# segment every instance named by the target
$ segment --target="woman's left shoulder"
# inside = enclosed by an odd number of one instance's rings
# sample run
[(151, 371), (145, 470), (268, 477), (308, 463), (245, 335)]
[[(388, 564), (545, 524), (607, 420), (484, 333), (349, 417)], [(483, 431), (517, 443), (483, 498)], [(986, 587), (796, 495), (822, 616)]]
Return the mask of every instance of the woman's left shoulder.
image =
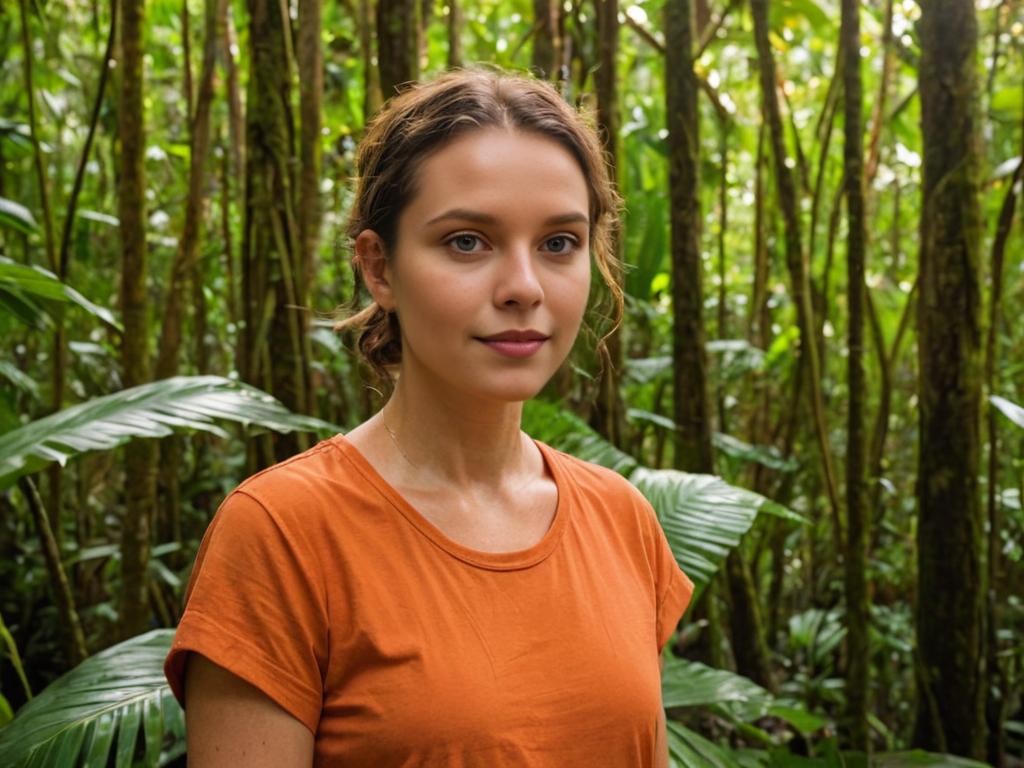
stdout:
[(585, 495), (592, 495), (620, 506), (624, 503), (646, 510), (651, 510), (650, 504), (643, 495), (629, 480), (619, 473), (611, 469), (579, 458), (546, 445), (541, 444), (575, 486)]

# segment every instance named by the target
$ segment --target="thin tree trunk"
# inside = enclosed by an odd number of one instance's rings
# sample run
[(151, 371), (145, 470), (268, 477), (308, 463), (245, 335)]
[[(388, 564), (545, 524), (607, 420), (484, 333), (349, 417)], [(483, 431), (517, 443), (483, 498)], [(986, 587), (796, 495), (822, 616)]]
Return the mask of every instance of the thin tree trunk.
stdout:
[(38, 533), (56, 607), (66, 655), (70, 666), (75, 666), (87, 657), (88, 653), (80, 619), (76, 610), (72, 591), (62, 564), (60, 549), (49, 523), (49, 519), (35, 485), (29, 476), (23, 476), (17, 483), (30, 509)]
[[(552, 80), (557, 79), (559, 72), (559, 63), (561, 59), (559, 28), (559, 3), (555, 0), (533, 0), (534, 25), (532, 37), (531, 70), (540, 78)], [(598, 7), (599, 22), (601, 12)], [(595, 0), (599, 4), (604, 0)], [(615, 5), (617, 0), (611, 0)]]
[[(323, 89), (323, 62), (321, 42), (321, 0), (299, 0), (299, 52), (297, 63), (299, 78), (300, 124), (299, 147), (300, 172), (298, 192), (299, 275), (296, 279), (299, 306), (308, 307), (311, 299), (321, 220), (320, 178), (321, 174), (321, 108)], [(301, 315), (304, 362), (311, 358), (310, 339), (308, 329), (309, 311)], [(307, 375), (305, 401), (308, 408), (314, 401), (314, 390), (311, 377)]]
[(448, 33), (448, 43), (447, 64), (449, 69), (463, 67), (463, 53), (461, 37), (463, 22), (463, 16), (461, 0), (448, 0), (449, 13), (447, 29)]
[(381, 92), (385, 100), (395, 95), (400, 85), (417, 80), (419, 76), (418, 58), (418, 32), (420, 25), (420, 0), (377, 0), (377, 25), (378, 63)]
[[(726, 236), (728, 220), (728, 124), (724, 121), (719, 119), (719, 146), (721, 179), (718, 191), (718, 199), (719, 217), (717, 238), (718, 258), (717, 324), (716, 333), (718, 339), (729, 339), (727, 324), (728, 317), (726, 277)], [(729, 428), (726, 417), (725, 394), (725, 386), (720, 386), (716, 394), (719, 431), (728, 434)]]
[(223, 63), (226, 73), (226, 96), (229, 113), (229, 132), (232, 163), (232, 174), (235, 181), (234, 187), (240, 207), (244, 207), (246, 162), (245, 155), (246, 138), (244, 109), (242, 103), (239, 72), (236, 59), (237, 41), (231, 3), (223, 3), (219, 24), (221, 29)]
[(866, 378), (863, 364), (866, 242), (866, 224), (864, 216), (864, 180), (862, 124), (862, 100), (859, 0), (841, 0), (841, 35), (843, 39), (844, 123), (844, 172), (848, 230), (847, 251), (848, 356), (847, 361), (848, 403), (846, 462), (846, 494), (847, 528), (844, 573), (847, 636), (846, 713), (850, 745), (857, 750), (870, 752), (868, 717), (870, 706), (869, 628), (870, 622), (867, 577), (867, 543), (869, 539), (869, 515), (866, 502), (865, 469), (865, 420)]
[[(289, 170), (294, 165), (291, 105), (290, 25), (276, 0), (250, 0), (250, 87), (247, 108), (247, 158), (245, 228), (243, 240), (243, 309), (244, 317), (242, 377), (247, 382), (270, 391), (292, 410), (307, 413), (308, 358), (304, 355), (306, 313), (299, 303), (298, 281), (301, 271), (295, 203), (294, 181)], [(275, 458), (280, 461), (305, 447), (306, 441), (297, 434), (272, 436), (273, 458), (267, 451), (265, 441), (262, 455), (249, 457), (254, 468)], [(274, 349), (274, 366), (270, 365), (270, 349)]]
[[(127, 388), (148, 382), (150, 378), (149, 343), (149, 307), (146, 293), (145, 186), (144, 154), (145, 138), (143, 95), (143, 56), (144, 0), (123, 0), (121, 10), (121, 89), (118, 113), (118, 133), (121, 145), (118, 202), (122, 248), (122, 273), (120, 296), (124, 330), (121, 352), (123, 385)], [(124, 637), (140, 633), (148, 625), (148, 568), (153, 510), (156, 497), (155, 478), (155, 443), (150, 440), (137, 440), (124, 452), (126, 485), (124, 517), (122, 522), (120, 628)]]
[(375, 37), (374, 33), (376, 13), (372, 0), (359, 0), (359, 24), (360, 46), (362, 56), (364, 77), (364, 91), (363, 118), (364, 126), (381, 107), (382, 98), (379, 67), (374, 63)]
[(883, 515), (881, 498), (883, 461), (891, 408), (893, 372), (905, 334), (909, 326), (916, 299), (917, 288), (916, 284), (908, 295), (890, 349), (886, 351), (880, 323), (869, 291), (865, 295), (880, 370), (879, 403), (869, 445), (869, 455), (867, 476), (871, 491), (870, 507), (873, 511), (872, 540), (869, 549), (874, 547)]
[(206, 167), (210, 146), (210, 111), (214, 94), (214, 81), (217, 45), (217, 23), (228, 0), (205, 0), (204, 26), (205, 36), (199, 86), (191, 128), (191, 145), (188, 187), (182, 232), (168, 278), (155, 377), (160, 380), (176, 375), (178, 371), (185, 310), (185, 294), (189, 278), (195, 267), (201, 239), (205, 206)]
[[(808, 231), (808, 252), (813, 260), (817, 252), (816, 248), (818, 225), (820, 218), (821, 200), (828, 164), (830, 147), (838, 101), (838, 94), (841, 89), (839, 85), (834, 85), (840, 78), (841, 70), (837, 65), (837, 71), (827, 94), (822, 116), (822, 121), (819, 126), (823, 133), (819, 136), (819, 148), (818, 163), (812, 198), (810, 221)], [(836, 53), (840, 63), (843, 59), (843, 48), (841, 42)]]
[[(770, 267), (765, 218), (767, 189), (764, 182), (765, 150), (765, 125), (763, 120), (759, 125), (754, 184), (754, 270), (747, 330), (748, 339), (753, 346), (765, 351), (768, 347), (771, 319), (768, 301), (768, 283)], [(750, 417), (747, 433), (754, 444), (766, 444), (771, 406), (771, 387), (767, 377), (760, 370), (754, 374), (750, 400), (755, 404)], [(765, 469), (760, 463), (754, 463), (751, 468), (751, 483), (755, 489), (763, 480)]]
[[(618, 0), (594, 0), (597, 23), (599, 64), (595, 76), (596, 86), (598, 127), (605, 153), (610, 177), (617, 185), (618, 169), (618, 139), (620, 122), (617, 71), (619, 39)], [(591, 422), (600, 433), (616, 446), (624, 447), (626, 430), (625, 409), (620, 392), (620, 377), (624, 359), (620, 329), (615, 329), (607, 339), (608, 364), (601, 370), (598, 380), (598, 398)], [(617, 259), (621, 259), (622, 241), (621, 227), (612, 233), (612, 250)], [(617, 276), (621, 286), (622, 275)]]
[(23, 67), (24, 87), (28, 108), (29, 126), (43, 221), (44, 246), (49, 269), (55, 273), (59, 270), (53, 232), (53, 219), (50, 204), (49, 187), (45, 162), (42, 153), (42, 142), (40, 138), (35, 101), (35, 91), (33, 71), (33, 46), (29, 26), (28, 12), (26, 0), (19, 0), (21, 39), (23, 51)]
[(812, 414), (837, 543), (841, 543), (843, 539), (840, 504), (832, 461), (822, 393), (821, 370), (817, 347), (814, 318), (811, 304), (809, 276), (801, 241), (796, 189), (788, 164), (781, 115), (776, 88), (775, 64), (770, 49), (768, 29), (768, 0), (750, 0), (754, 25), (764, 109), (767, 115), (775, 165), (775, 176), (779, 200), (784, 217), (786, 262), (791, 282), (792, 298), (797, 311), (801, 342), (800, 354), (808, 360), (808, 384)]
[(700, 222), (699, 197), (699, 147), (697, 97), (698, 88), (691, 57), (693, 38), (693, 8), (689, 0), (670, 0), (665, 9), (666, 48), (665, 65), (669, 166), (673, 317), (674, 417), (677, 427), (674, 437), (674, 466), (694, 472), (713, 472), (714, 461), (711, 443), (711, 420), (707, 387), (707, 367), (703, 313), (702, 266), (699, 244)]
[[(155, 373), (156, 380), (177, 376), (186, 314), (186, 295), (195, 272), (198, 259), (205, 209), (206, 166), (210, 147), (210, 112), (214, 94), (214, 81), (218, 43), (218, 28), (227, 0), (204, 0), (204, 42), (199, 84), (194, 106), (190, 104), (190, 125), (191, 143), (189, 179), (182, 232), (168, 278)], [(184, 442), (179, 436), (172, 436), (159, 443), (159, 535), (163, 540), (180, 541), (181, 531), (180, 472)], [(192, 87), (191, 75), (186, 80), (188, 89)], [(190, 70), (190, 62), (186, 61), (185, 68)], [(188, 13), (183, 9), (183, 18)], [(191, 306), (196, 309), (194, 299)]]
[(883, 61), (878, 93), (873, 109), (865, 173), (866, 188), (869, 188), (876, 175), (880, 156), (880, 139), (888, 97), (889, 85), (895, 63), (894, 40), (892, 25), (893, 21), (893, 0), (886, 0), (882, 42), (882, 53)]
[[(43, 157), (36, 110), (33, 65), (34, 51), (30, 29), (26, 0), (19, 0), (20, 29), (23, 52), (23, 81), (28, 108), (30, 134), (43, 223), (44, 248), (50, 270), (62, 277), (59, 260), (55, 248), (52, 215), (49, 194), (49, 185), (46, 163)], [(53, 338), (51, 368), (51, 412), (58, 412), (63, 406), (66, 361), (65, 348), (65, 332), (63, 318), (58, 318)], [(56, 536), (60, 535), (60, 524), (62, 501), (62, 468), (54, 462), (47, 470), (50, 501), (50, 524)]]
[[(1003, 557), (1001, 540), (1003, 523), (997, 494), (1000, 458), (998, 424), (995, 406), (988, 404), (986, 408), (988, 440), (987, 516), (988, 524), (987, 558), (989, 587), (986, 603), (986, 665), (989, 683), (989, 693), (986, 699), (986, 717), (989, 735), (987, 758), (993, 765), (1002, 766), (1006, 750), (1004, 725), (1009, 689), (1006, 671), (999, 657), (999, 632), (1002, 621), (1003, 589), (1002, 561)], [(1001, 208), (991, 252), (991, 273), (992, 285), (985, 353), (985, 386), (990, 395), (997, 393), (996, 367), (999, 359), (998, 340), (1002, 307), (1003, 276), (1006, 247), (1013, 221), (1017, 195), (1017, 187), (1024, 173), (1024, 159), (1021, 159), (1010, 181)], [(1024, 156), (1024, 141), (1022, 141), (1022, 156)]]
[(228, 147), (224, 146), (220, 164), (220, 226), (227, 279), (226, 292), (226, 300), (229, 322), (237, 328), (239, 321), (236, 262), (232, 232), (231, 219), (231, 209), (232, 189), (230, 181), (230, 155)]
[[(665, 61), (666, 100), (670, 178), (670, 206), (673, 312), (674, 416), (677, 427), (674, 443), (674, 466), (693, 472), (714, 473), (714, 458), (711, 440), (711, 411), (708, 392), (703, 311), (702, 266), (699, 245), (700, 220), (699, 203), (699, 146), (697, 98), (698, 84), (693, 68), (694, 10), (689, 0), (671, 0), (665, 7), (666, 50)], [(769, 687), (773, 687), (755, 591), (747, 568), (739, 551), (733, 551), (727, 559), (726, 575), (729, 591), (733, 651), (740, 672)]]
[(985, 756), (983, 607), (985, 575), (982, 565), (983, 533), (978, 494), (981, 389), (979, 256), (982, 220), (978, 203), (978, 139), (975, 126), (977, 24), (973, 0), (923, 0), (919, 31), (923, 50), (919, 67), (923, 144), (923, 200), (920, 224), (920, 294), (918, 305), (919, 410), (920, 414), (918, 484), (918, 596), (916, 612), (918, 700), (913, 742), (922, 748), (978, 758)]
[(186, 122), (191, 122), (194, 114), (194, 95), (191, 47), (191, 31), (190, 16), (188, 8), (188, 0), (182, 0), (180, 14), (182, 49), (182, 83), (183, 93), (186, 109)]

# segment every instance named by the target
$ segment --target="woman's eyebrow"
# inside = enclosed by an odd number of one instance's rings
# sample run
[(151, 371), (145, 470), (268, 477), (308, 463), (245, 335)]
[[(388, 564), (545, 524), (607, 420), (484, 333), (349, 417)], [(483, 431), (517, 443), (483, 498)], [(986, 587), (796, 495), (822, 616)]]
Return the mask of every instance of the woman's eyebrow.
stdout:
[[(427, 226), (446, 220), (452, 220), (471, 221), (483, 224), (493, 224), (497, 223), (496, 217), (486, 213), (463, 208), (455, 208), (438, 215), (427, 222)], [(573, 223), (580, 223), (589, 224), (589, 218), (584, 213), (570, 212), (550, 217), (544, 222), (545, 226), (559, 225)]]

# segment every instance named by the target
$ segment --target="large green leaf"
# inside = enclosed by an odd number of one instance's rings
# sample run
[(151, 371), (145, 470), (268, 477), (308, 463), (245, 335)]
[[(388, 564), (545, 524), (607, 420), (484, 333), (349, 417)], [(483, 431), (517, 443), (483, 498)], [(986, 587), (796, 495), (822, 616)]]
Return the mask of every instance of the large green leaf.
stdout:
[(216, 425), (215, 420), (226, 420), (281, 432), (298, 431), (337, 432), (338, 428), (321, 420), (292, 413), (272, 397), (257, 389), (222, 377), (205, 376), (201, 377), (177, 377), (143, 385), (91, 400), (35, 421), (0, 436), (0, 489), (7, 487), (20, 476), (36, 471), (53, 461), (63, 464), (84, 451), (112, 449), (138, 437), (166, 437), (176, 430), (201, 430), (227, 437), (226, 433)]
[(68, 303), (73, 303), (117, 332), (123, 332), (121, 326), (110, 311), (93, 303), (61, 280), (54, 274), (40, 267), (20, 264), (0, 255), (0, 302), (16, 315), (31, 325), (39, 325), (39, 317), (28, 318), (18, 307), (27, 304), (36, 314), (40, 311), (37, 305), (40, 301), (58, 306)]
[(723, 705), (733, 705), (732, 712), (743, 719), (752, 720), (766, 714), (773, 701), (771, 693), (747, 678), (725, 670), (715, 669), (697, 662), (672, 657), (667, 659), (662, 675), (662, 692), (663, 704), (666, 708)]
[(715, 432), (712, 436), (713, 445), (719, 450), (729, 456), (744, 461), (756, 462), (768, 468), (783, 472), (792, 472), (798, 468), (798, 463), (794, 458), (784, 456), (778, 449), (773, 446), (752, 445), (733, 436), (720, 432)]
[(114, 646), (90, 658), (58, 679), (19, 711), (12, 722), (0, 731), (0, 765), (21, 768), (40, 766), (78, 766), (104, 768), (111, 762), (118, 768), (133, 765), (141, 725), (146, 765), (159, 765), (183, 754), (185, 750), (183, 713), (171, 693), (162, 672), (162, 666), (174, 634), (173, 630), (155, 630)]
[(739, 768), (739, 764), (731, 750), (721, 747), (677, 722), (669, 721), (667, 725), (667, 733), (671, 768), (691, 768), (698, 765), (704, 768)]
[(669, 469), (651, 469), (639, 467), (629, 475), (629, 479), (649, 500), (655, 509), (677, 561), (694, 583), (698, 593), (708, 583), (721, 564), (750, 528), (759, 512), (767, 512), (793, 520), (801, 520), (798, 516), (758, 494), (729, 484), (717, 476), (687, 473)]
[(1019, 426), (1024, 428), (1024, 408), (1002, 397), (996, 395), (992, 395), (988, 398), (992, 405), (1005, 415), (1009, 419)]
[(26, 234), (30, 234), (38, 230), (38, 226), (30, 211), (24, 206), (10, 199), (0, 197), (0, 226), (7, 227)]
[(525, 408), (523, 422), (525, 430), (536, 438), (577, 457), (613, 469), (629, 479), (646, 497), (655, 509), (678, 562), (694, 583), (698, 593), (707, 584), (725, 558), (749, 529), (758, 514), (764, 512), (795, 521), (803, 521), (798, 515), (756, 493), (730, 485), (718, 477), (680, 472), (676, 470), (642, 468), (635, 459), (607, 442), (578, 417), (550, 403), (532, 400)]

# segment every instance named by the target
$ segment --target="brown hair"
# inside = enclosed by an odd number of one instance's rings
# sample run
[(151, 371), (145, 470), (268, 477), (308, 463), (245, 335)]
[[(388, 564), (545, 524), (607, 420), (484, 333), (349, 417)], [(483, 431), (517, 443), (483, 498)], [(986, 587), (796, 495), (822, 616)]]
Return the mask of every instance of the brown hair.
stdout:
[[(532, 133), (553, 139), (569, 151), (579, 163), (588, 189), (592, 256), (610, 298), (612, 331), (619, 324), (623, 310), (623, 294), (618, 278), (622, 269), (611, 242), (622, 203), (610, 179), (601, 144), (595, 129), (545, 81), (487, 70), (467, 69), (447, 72), (433, 81), (415, 85), (389, 100), (370, 124), (356, 154), (357, 183), (346, 234), (353, 240), (366, 228), (379, 234), (388, 253), (395, 247), (399, 216), (415, 195), (416, 171), (425, 158), (457, 137), (481, 128), (500, 127)], [(401, 362), (401, 341), (397, 315), (372, 304), (336, 323), (335, 330), (360, 329), (358, 348), (366, 360), (383, 380), (389, 379), (388, 370)], [(603, 356), (603, 337), (597, 346)]]

